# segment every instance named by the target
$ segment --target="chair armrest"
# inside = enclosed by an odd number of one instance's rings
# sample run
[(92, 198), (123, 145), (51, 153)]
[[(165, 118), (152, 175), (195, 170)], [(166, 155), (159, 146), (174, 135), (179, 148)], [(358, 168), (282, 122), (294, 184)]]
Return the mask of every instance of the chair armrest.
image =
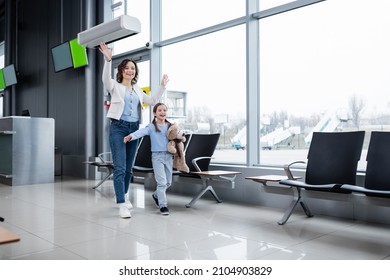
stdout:
[(368, 194), (378, 196), (384, 196), (388, 197), (390, 195), (390, 191), (389, 190), (375, 189), (368, 189), (364, 187), (360, 186), (347, 184), (343, 184), (341, 187), (342, 190), (346, 190), (351, 191), (357, 193), (362, 193), (367, 195)]
[(154, 171), (153, 168), (138, 166), (133, 166), (133, 171), (143, 172), (150, 173), (148, 172), (152, 172)]
[(105, 152), (98, 154), (99, 159), (104, 163), (106, 163), (107, 159), (106, 161), (104, 158), (105, 155), (109, 155), (112, 153), (110, 152)]
[(197, 163), (199, 160), (208, 159), (210, 159), (211, 161), (212, 157), (196, 157), (198, 158), (194, 158), (192, 161), (192, 165), (193, 164), (197, 171), (201, 172), (202, 171), (199, 167)]
[(299, 189), (318, 190), (323, 190), (330, 191), (330, 190), (334, 191), (338, 191), (341, 186), (340, 184), (326, 184), (316, 185), (308, 184), (304, 182), (293, 179), (294, 180), (287, 179), (279, 181), (279, 184), (286, 185), (292, 187), (298, 188)]
[(304, 164), (307, 162), (301, 161), (297, 161), (293, 162), (289, 164), (284, 165), (283, 168), (285, 172), (286, 176), (287, 174), (288, 179), (293, 180), (294, 180), (294, 177), (291, 171), (290, 167), (295, 164)]

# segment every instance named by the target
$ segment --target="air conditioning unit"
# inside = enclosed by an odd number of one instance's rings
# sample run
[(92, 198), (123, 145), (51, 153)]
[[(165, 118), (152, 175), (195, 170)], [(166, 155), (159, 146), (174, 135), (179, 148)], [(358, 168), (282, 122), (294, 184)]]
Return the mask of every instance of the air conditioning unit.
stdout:
[(79, 44), (89, 48), (93, 48), (98, 47), (101, 42), (110, 43), (133, 35), (137, 34), (141, 32), (141, 25), (140, 21), (136, 18), (128, 15), (122, 15), (110, 21), (97, 25), (79, 33), (77, 37)]

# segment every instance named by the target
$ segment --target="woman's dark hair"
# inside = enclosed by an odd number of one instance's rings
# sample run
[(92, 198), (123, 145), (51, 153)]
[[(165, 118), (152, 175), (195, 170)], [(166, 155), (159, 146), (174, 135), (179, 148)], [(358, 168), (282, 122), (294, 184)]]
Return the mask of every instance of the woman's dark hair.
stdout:
[(135, 61), (128, 59), (124, 59), (118, 66), (118, 70), (116, 76), (116, 80), (119, 84), (120, 83), (123, 81), (123, 71), (125, 68), (128, 62), (132, 62), (135, 66), (135, 68), (136, 72), (133, 81), (132, 79), (132, 83), (133, 85), (137, 83), (138, 80), (139, 70), (137, 63)]
[[(153, 113), (156, 113), (158, 107), (162, 105), (165, 105), (163, 106), (167, 107), (166, 104), (159, 102), (160, 103), (155, 104), (153, 108)], [(156, 119), (156, 117), (154, 117), (152, 122), (155, 128), (156, 132), (161, 132), (161, 131), (158, 127)], [(165, 122), (168, 123), (168, 127), (169, 127), (173, 124), (166, 119)]]

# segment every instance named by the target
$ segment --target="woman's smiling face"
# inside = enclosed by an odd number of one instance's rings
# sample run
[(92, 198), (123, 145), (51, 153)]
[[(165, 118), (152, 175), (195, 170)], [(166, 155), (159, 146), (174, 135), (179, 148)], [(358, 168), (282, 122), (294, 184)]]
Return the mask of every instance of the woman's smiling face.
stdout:
[(136, 69), (135, 64), (131, 61), (129, 61), (124, 68), (122, 72), (123, 78), (127, 80), (133, 80), (136, 74)]

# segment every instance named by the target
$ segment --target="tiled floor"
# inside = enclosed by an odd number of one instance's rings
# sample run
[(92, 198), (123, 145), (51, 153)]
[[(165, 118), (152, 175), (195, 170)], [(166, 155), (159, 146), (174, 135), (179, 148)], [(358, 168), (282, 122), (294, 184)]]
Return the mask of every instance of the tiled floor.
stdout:
[(189, 209), (184, 206), (192, 198), (169, 193), (168, 198), (171, 215), (162, 217), (151, 199), (151, 192), (144, 190), (143, 185), (132, 183), (130, 197), (134, 206), (131, 219), (120, 219), (115, 205), (112, 181), (107, 182), (97, 190), (92, 189), (95, 181), (72, 179), (57, 180), (54, 184), (47, 184), (9, 187), (5, 185), (0, 185), (0, 216), (6, 219), (0, 225), (20, 235), (22, 241), (0, 245), (0, 259), (49, 260), (78, 260), (82, 259), (97, 260), (123, 260), (127, 259), (140, 260), (185, 260), (189, 259), (206, 260), (256, 259), (273, 260), (296, 260), (300, 259), (313, 260), (379, 260), (390, 259), (390, 225), (372, 224), (321, 216), (310, 218), (295, 212), (285, 225), (281, 226), (276, 223), (282, 216), (284, 210), (263, 207), (232, 204), (224, 202), (219, 204), (210, 199), (202, 198), (194, 207)]

